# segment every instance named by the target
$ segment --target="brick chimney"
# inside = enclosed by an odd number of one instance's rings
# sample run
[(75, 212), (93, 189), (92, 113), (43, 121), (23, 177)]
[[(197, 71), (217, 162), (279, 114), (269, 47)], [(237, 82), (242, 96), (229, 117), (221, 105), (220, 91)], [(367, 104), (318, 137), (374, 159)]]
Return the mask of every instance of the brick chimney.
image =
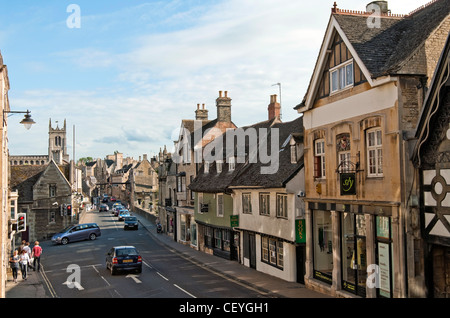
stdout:
[(224, 96), (222, 96), (222, 91), (219, 91), (219, 96), (216, 100), (217, 112), (217, 120), (220, 122), (225, 122), (230, 123), (231, 121), (231, 100), (232, 99), (227, 96), (227, 91), (224, 92)]
[(277, 102), (277, 96), (276, 94), (270, 96), (270, 103), (268, 106), (268, 119), (271, 120), (276, 117), (279, 119), (280, 119), (280, 112), (281, 108), (280, 103)]
[(195, 119), (198, 120), (208, 120), (208, 111), (209, 110), (205, 109), (205, 104), (202, 104), (202, 108), (200, 108), (200, 104), (197, 104), (197, 110), (195, 112)]

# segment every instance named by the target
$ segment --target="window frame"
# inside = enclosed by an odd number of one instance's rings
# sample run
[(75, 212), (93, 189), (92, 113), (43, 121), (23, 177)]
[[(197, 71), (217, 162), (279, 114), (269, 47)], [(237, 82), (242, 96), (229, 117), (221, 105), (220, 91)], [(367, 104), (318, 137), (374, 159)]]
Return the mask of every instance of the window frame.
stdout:
[[(252, 207), (251, 196), (251, 192), (245, 192), (247, 193), (242, 193), (241, 200), (242, 198), (242, 212), (245, 214), (252, 214)], [(248, 196), (247, 201), (244, 200), (244, 196)], [(248, 204), (245, 204), (246, 203)]]
[(224, 195), (222, 194), (217, 194), (217, 204), (216, 213), (217, 217), (224, 217)]
[[(329, 69), (330, 83), (330, 95), (335, 94), (342, 91), (354, 86), (354, 63), (353, 58), (349, 60), (344, 62), (334, 67)], [(349, 83), (347, 69), (351, 64), (351, 82)], [(333, 75), (336, 74), (336, 83), (337, 87), (333, 90)]]
[[(278, 218), (282, 218), (287, 219), (288, 217), (288, 195), (285, 193), (277, 193), (276, 196), (277, 196), (276, 213), (276, 217)], [(283, 211), (280, 210), (281, 206), (283, 206)]]
[[(324, 138), (322, 138), (314, 140), (314, 178), (319, 178), (326, 179), (326, 161), (325, 157), (326, 153), (325, 148), (326, 144)], [(318, 144), (321, 144), (321, 148), (318, 147)], [(318, 150), (320, 149), (321, 151)]]
[[(367, 177), (383, 177), (383, 144), (382, 131), (381, 127), (375, 127), (366, 130), (366, 145), (367, 167)], [(371, 140), (370, 135), (373, 134), (374, 138), (373, 137), (374, 144), (370, 145)], [(373, 166), (371, 163), (373, 157)], [(376, 170), (373, 172), (372, 167)], [(373, 155), (370, 154), (373, 152)]]
[[(259, 194), (259, 215), (268, 216), (270, 216), (270, 193), (262, 192), (260, 193)], [(263, 197), (267, 197), (267, 203), (266, 207), (268, 208), (264, 208), (264, 203)]]

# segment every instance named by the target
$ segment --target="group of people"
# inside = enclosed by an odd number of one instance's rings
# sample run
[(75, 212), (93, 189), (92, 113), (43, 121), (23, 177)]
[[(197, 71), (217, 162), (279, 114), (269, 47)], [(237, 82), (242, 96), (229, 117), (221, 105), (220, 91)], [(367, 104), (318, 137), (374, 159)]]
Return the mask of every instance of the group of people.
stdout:
[(35, 245), (31, 250), (30, 246), (30, 242), (22, 241), (22, 245), (18, 249), (14, 251), (10, 259), (10, 263), (12, 271), (13, 278), (15, 283), (17, 283), (18, 270), (20, 269), (23, 279), (26, 280), (27, 278), (28, 267), (30, 267), (36, 271), (36, 268), (39, 272), (40, 268), (40, 258), (42, 254), (42, 247), (40, 246), (38, 241), (35, 241)]

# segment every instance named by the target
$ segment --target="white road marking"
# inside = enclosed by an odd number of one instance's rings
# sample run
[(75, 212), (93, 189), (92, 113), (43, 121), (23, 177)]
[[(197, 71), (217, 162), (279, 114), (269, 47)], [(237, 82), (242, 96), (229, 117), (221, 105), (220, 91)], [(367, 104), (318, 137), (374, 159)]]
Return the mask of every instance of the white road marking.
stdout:
[(177, 285), (178, 284), (174, 284), (175, 288), (176, 287), (185, 293), (193, 298), (197, 298), (197, 297), (193, 295)]
[(141, 281), (136, 277), (138, 276), (133, 274), (129, 274), (125, 277), (128, 278), (132, 278), (135, 282), (139, 284), (143, 282)]
[(158, 272), (156, 272), (157, 274), (165, 280), (167, 281), (170, 280)]

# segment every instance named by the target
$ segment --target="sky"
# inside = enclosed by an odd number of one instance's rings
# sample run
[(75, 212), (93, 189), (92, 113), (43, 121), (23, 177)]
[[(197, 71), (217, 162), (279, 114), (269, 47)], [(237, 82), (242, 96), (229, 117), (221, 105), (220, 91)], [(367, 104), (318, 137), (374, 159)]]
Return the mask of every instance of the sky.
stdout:
[[(329, 19), (334, 1), (276, 0), (166, 0), (162, 1), (114, 0), (102, 1), (69, 0), (28, 0), (14, 1), (0, 0), (0, 51), (7, 66), (10, 85), (8, 95), (12, 111), (30, 110), (36, 124), (28, 131), (20, 123), (23, 114), (13, 114), (8, 119), (8, 134), (10, 155), (44, 155), (48, 153), (48, 131), (50, 119), (53, 127), (61, 127), (66, 119), (68, 151), (71, 160), (84, 157), (103, 158), (119, 150), (125, 157), (154, 156), (165, 146), (171, 151), (183, 119), (195, 119), (196, 104), (204, 104), (209, 112), (209, 119), (216, 119), (215, 101), (221, 91), (227, 91), (232, 103), (232, 121), (239, 127), (266, 120), (270, 95), (281, 93), (282, 121), (292, 121), (300, 115), (292, 108), (300, 103), (306, 92)], [(387, 3), (393, 14), (406, 14), (425, 4), (429, 0), (392, 0)], [(370, 1), (337, 0), (338, 8), (363, 11)]]

